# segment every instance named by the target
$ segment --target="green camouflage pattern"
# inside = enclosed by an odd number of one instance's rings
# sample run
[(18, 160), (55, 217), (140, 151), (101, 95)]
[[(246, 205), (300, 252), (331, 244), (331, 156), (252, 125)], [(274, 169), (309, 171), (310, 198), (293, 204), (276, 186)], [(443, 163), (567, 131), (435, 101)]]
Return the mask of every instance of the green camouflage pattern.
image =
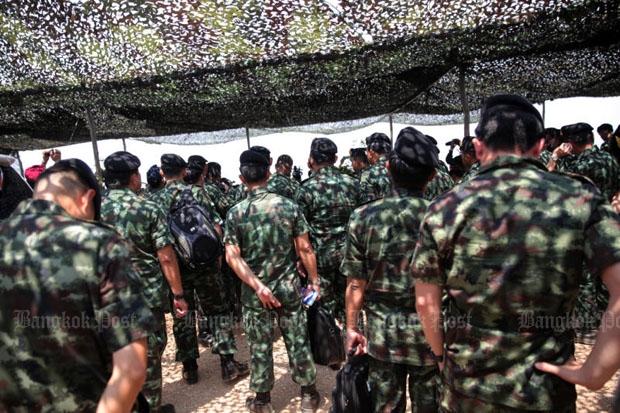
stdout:
[(131, 262), (143, 285), (143, 293), (151, 308), (164, 308), (167, 304), (168, 287), (157, 256), (157, 251), (173, 243), (173, 239), (166, 220), (166, 212), (156, 203), (135, 194), (129, 189), (113, 189), (105, 191), (102, 197), (101, 214), (101, 221), (114, 227), (126, 240), (131, 253)]
[(579, 155), (571, 162), (557, 169), (560, 171), (571, 172), (579, 174), (591, 179), (607, 200), (611, 202), (613, 196), (619, 190), (618, 183), (620, 172), (617, 162), (613, 156), (607, 152), (600, 150), (597, 146), (592, 146)]
[[(292, 305), (302, 299), (300, 279), (296, 267), (296, 252), (294, 246), (294, 238), (309, 232), (310, 228), (300, 209), (293, 200), (267, 191), (266, 187), (251, 190), (248, 197), (232, 207), (227, 215), (224, 240), (225, 244), (240, 246), (242, 256), (254, 273), (273, 293), (276, 298), (284, 305)], [(251, 287), (244, 283), (241, 288), (241, 302), (246, 307), (260, 309), (262, 304)]]
[(226, 195), (227, 200), (229, 207), (236, 204), (242, 200), (247, 198), (248, 193), (247, 188), (243, 183), (238, 185), (234, 186), (230, 189)]
[(450, 189), (454, 186), (454, 182), (451, 177), (449, 173), (445, 171), (441, 168), (437, 168), (435, 177), (427, 184), (426, 189), (424, 193), (424, 198), (430, 201)]
[(340, 274), (339, 269), (343, 256), (343, 251), (346, 239), (346, 226), (351, 213), (363, 200), (363, 196), (360, 184), (355, 178), (342, 172), (334, 166), (319, 169), (309, 178), (303, 182), (298, 192), (297, 201), (310, 226), (310, 239), (316, 255), (318, 271), (321, 278), (321, 292), (323, 305), (335, 315), (344, 309), (344, 277)]
[(286, 197), (291, 199), (295, 199), (296, 194), (299, 187), (299, 183), (286, 175), (280, 172), (276, 172), (270, 176), (267, 184), (267, 188), (269, 192), (275, 193)]
[(3, 297), (0, 301), (0, 405), (0, 411), (28, 412), (33, 411), (94, 411), (111, 372), (112, 353), (140, 339), (146, 338), (149, 332), (159, 327), (141, 293), (141, 284), (130, 263), (129, 252), (121, 237), (109, 227), (95, 222), (74, 219), (56, 203), (30, 199), (22, 202), (10, 217), (0, 224), (0, 291)]
[(349, 221), (343, 259), (339, 271), (346, 277), (368, 281), (364, 293), (364, 307), (367, 328), (365, 334), (368, 340), (368, 353), (376, 359), (397, 363), (421, 366), (437, 364), (432, 357), (415, 309), (415, 291), (414, 280), (409, 269), (417, 239), (419, 226), (429, 202), (422, 198), (422, 192), (395, 187), (392, 191), (393, 195), (365, 204), (354, 210)]
[(360, 176), (359, 180), (361, 187), (364, 202), (368, 202), (373, 200), (382, 198), (390, 194), (392, 186), (392, 181), (386, 166), (388, 159), (388, 155), (384, 155), (379, 157), (376, 163), (363, 170)]
[(165, 326), (165, 315), (163, 310), (159, 309), (152, 312), (156, 318), (160, 323), (164, 327), (151, 332), (147, 338), (147, 372), (146, 379), (141, 391), (148, 403), (152, 413), (156, 413), (160, 411), (162, 396), (163, 381), (162, 378), (162, 366), (161, 361), (167, 342), (167, 332)]
[(420, 235), (412, 261), (412, 272), (418, 281), (445, 286), (448, 296), (445, 344), (444, 385), (451, 391), (486, 402), (522, 409), (544, 410), (575, 403), (575, 387), (554, 375), (542, 373), (533, 367), (537, 360), (561, 365), (574, 353), (573, 334), (570, 317), (577, 296), (584, 263), (597, 278), (603, 269), (620, 260), (620, 222), (610, 206), (595, 187), (587, 181), (551, 173), (536, 159), (508, 155), (482, 167), (474, 178), (455, 187), (432, 202), (420, 228)]
[(476, 161), (463, 175), (460, 181), (460, 182), (464, 182), (470, 179), (477, 174), (481, 166), (479, 161)]
[(191, 190), (194, 197), (199, 204), (205, 207), (210, 216), (210, 217), (213, 222), (221, 225), (223, 221), (222, 217), (217, 211), (217, 207), (216, 205), (203, 186), (197, 185), (192, 185)]
[(230, 206), (227, 197), (215, 183), (205, 181), (204, 186), (205, 191), (215, 206), (217, 212), (221, 218), (225, 218), (227, 213)]
[(438, 409), (440, 378), (439, 370), (437, 364), (422, 367), (388, 362), (369, 357), (368, 383), (371, 391), (372, 412), (382, 412), (387, 404), (391, 404), (390, 412), (405, 413), (407, 389), (410, 397), (410, 412), (415, 413), (436, 413)]
[(251, 356), (250, 365), (250, 390), (257, 392), (269, 392), (273, 389), (275, 381), (274, 372), (273, 345), (275, 338), (275, 326), (279, 327), (288, 356), (290, 373), (293, 381), (302, 386), (313, 385), (316, 381), (316, 367), (313, 360), (307, 326), (307, 316), (300, 299), (273, 310), (243, 306), (244, 328)]

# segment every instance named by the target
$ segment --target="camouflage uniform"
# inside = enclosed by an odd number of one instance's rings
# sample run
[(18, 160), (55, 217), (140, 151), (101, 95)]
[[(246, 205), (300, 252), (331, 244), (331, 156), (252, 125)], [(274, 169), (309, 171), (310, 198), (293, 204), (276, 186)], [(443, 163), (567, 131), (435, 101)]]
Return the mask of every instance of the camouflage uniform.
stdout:
[(245, 184), (241, 184), (232, 187), (226, 195), (227, 200), (229, 207), (234, 205), (242, 200), (247, 198), (247, 192)]
[(216, 183), (210, 182), (205, 181), (204, 185), (204, 189), (209, 198), (211, 199), (218, 213), (221, 218), (225, 218), (226, 215), (230, 206), (228, 200), (226, 196), (217, 185)]
[(127, 241), (131, 254), (131, 263), (136, 273), (141, 280), (143, 285), (142, 292), (155, 317), (162, 327), (150, 333), (147, 340), (148, 348), (147, 377), (142, 390), (153, 412), (158, 412), (161, 404), (162, 378), (161, 358), (167, 344), (167, 335), (165, 325), (165, 314), (168, 304), (168, 287), (157, 256), (157, 251), (173, 243), (173, 239), (166, 220), (166, 214), (160, 206), (153, 202), (135, 194), (129, 189), (112, 189), (105, 192), (102, 199), (101, 214), (101, 221), (115, 227)]
[(284, 196), (290, 199), (295, 199), (295, 196), (300, 185), (294, 180), (293, 180), (286, 175), (277, 171), (275, 174), (271, 175), (268, 181), (267, 186), (268, 191), (274, 193)]
[(464, 174), (460, 182), (464, 182), (472, 178), (477, 173), (480, 168), (480, 162), (476, 161)]
[(338, 311), (344, 311), (344, 292), (346, 279), (339, 271), (339, 267), (342, 260), (344, 246), (346, 238), (346, 225), (353, 210), (360, 203), (362, 195), (358, 181), (346, 174), (341, 173), (335, 166), (322, 168), (313, 174), (310, 178), (303, 182), (298, 193), (297, 201), (310, 225), (310, 239), (316, 255), (318, 272), (321, 279), (321, 292), (323, 305), (335, 315), (339, 317)]
[(308, 233), (310, 229), (298, 206), (290, 199), (268, 192), (266, 188), (259, 188), (249, 192), (249, 197), (231, 208), (226, 219), (225, 243), (238, 246), (241, 250), (241, 255), (256, 276), (270, 289), (282, 305), (274, 311), (263, 308), (262, 304), (251, 287), (243, 283), (241, 299), (243, 306), (244, 327), (251, 353), (251, 368), (250, 389), (258, 393), (270, 392), (274, 384), (273, 357), (273, 346), (274, 336), (273, 319), (277, 317), (288, 355), (292, 378), (295, 382), (303, 386), (314, 384), (316, 380), (316, 370), (312, 357), (308, 334), (306, 312), (301, 303), (302, 298), (300, 281), (296, 268), (296, 253), (293, 240), (298, 236)]
[[(232, 316), (223, 286), (222, 274), (216, 261), (213, 266), (201, 271), (194, 271), (181, 266), (181, 278), (185, 299), (188, 305), (188, 314), (182, 318), (174, 318), (174, 324), (173, 331), (177, 347), (175, 357), (176, 361), (185, 361), (199, 358), (198, 342), (196, 332), (196, 311), (197, 307), (193, 292), (195, 291), (200, 301), (201, 306), (209, 318), (209, 322), (213, 324), (214, 338), (214, 346), (211, 352), (222, 355), (235, 354), (237, 351), (232, 326)], [(187, 187), (184, 183), (177, 181), (169, 181), (163, 189), (154, 195), (152, 199), (168, 211), (179, 198), (182, 191)], [(192, 192), (198, 203), (205, 207), (215, 223), (220, 223), (221, 219), (215, 210), (212, 203), (200, 186), (192, 186)]]
[(424, 199), (431, 201), (435, 198), (453, 187), (454, 183), (450, 175), (441, 168), (437, 168), (435, 177), (428, 183), (426, 189), (424, 193)]
[(417, 239), (419, 225), (429, 202), (422, 199), (422, 192), (395, 188), (392, 196), (363, 205), (352, 213), (348, 226), (348, 233), (343, 260), (340, 269), (344, 276), (368, 281), (364, 293), (364, 308), (368, 327), (365, 333), (368, 340), (368, 353), (371, 357), (369, 381), (372, 392), (373, 411), (380, 411), (388, 403), (395, 407), (391, 410), (404, 412), (406, 405), (407, 376), (409, 376), (409, 391), (413, 412), (436, 412), (438, 407), (438, 395), (439, 371), (423, 333), (415, 307), (415, 295), (414, 280), (409, 271), (409, 265)]
[(363, 200), (366, 202), (385, 197), (390, 193), (392, 186), (392, 182), (386, 164), (388, 159), (388, 155), (381, 155), (378, 159), (376, 163), (363, 170), (359, 180), (364, 197)]
[(617, 162), (614, 157), (607, 152), (600, 150), (597, 146), (592, 146), (576, 157), (573, 162), (563, 166), (558, 165), (558, 170), (576, 173), (587, 177), (592, 180), (608, 201), (611, 202), (613, 196), (618, 190), (618, 177), (620, 173)]
[(412, 262), (413, 275), (422, 282), (444, 286), (449, 297), (446, 321), (443, 408), (449, 411), (501, 411), (505, 408), (551, 411), (575, 411), (576, 387), (554, 375), (544, 373), (533, 367), (536, 360), (561, 365), (574, 353), (573, 334), (568, 318), (576, 299), (584, 261), (593, 274), (599, 275), (602, 269), (620, 260), (620, 224), (611, 207), (590, 183), (551, 173), (536, 159), (506, 155), (481, 168), (476, 176), (433, 201), (420, 228), (420, 234)]
[(130, 264), (129, 252), (120, 236), (109, 228), (92, 221), (76, 220), (57, 204), (43, 200), (27, 200), (20, 204), (12, 215), (0, 224), (0, 291), (3, 297), (0, 301), (0, 389), (0, 411), (95, 411), (111, 371), (113, 353), (137, 340), (146, 338), (150, 331), (158, 327), (140, 291), (141, 286)]

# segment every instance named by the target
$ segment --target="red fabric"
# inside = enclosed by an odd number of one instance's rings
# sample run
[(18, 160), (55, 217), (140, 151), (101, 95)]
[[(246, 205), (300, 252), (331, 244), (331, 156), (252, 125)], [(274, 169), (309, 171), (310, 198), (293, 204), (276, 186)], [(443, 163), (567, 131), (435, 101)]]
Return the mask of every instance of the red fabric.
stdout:
[(35, 165), (28, 167), (25, 171), (25, 175), (26, 179), (31, 186), (34, 186), (34, 184), (39, 175), (46, 169), (45, 166), (41, 165)]

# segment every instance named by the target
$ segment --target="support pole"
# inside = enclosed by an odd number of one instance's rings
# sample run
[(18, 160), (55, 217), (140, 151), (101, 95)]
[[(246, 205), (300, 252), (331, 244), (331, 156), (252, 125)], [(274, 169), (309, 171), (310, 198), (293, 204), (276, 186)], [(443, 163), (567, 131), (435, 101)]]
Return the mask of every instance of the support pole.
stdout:
[(392, 114), (389, 114), (389, 118), (390, 134), (390, 139), (392, 142), (392, 143), (394, 142), (393, 135), (393, 118)]
[(251, 146), (250, 143), (250, 135), (249, 128), (246, 127), (245, 129), (246, 131), (246, 136), (247, 146), (249, 150)]
[(464, 117), (464, 136), (470, 136), (470, 114), (467, 97), (466, 91), (465, 78), (465, 67), (460, 65), (459, 70), (459, 87), (461, 99), (462, 109)]
[(127, 151), (125, 138), (123, 137), (122, 139), (123, 149), (126, 152)]
[(103, 177), (100, 163), (99, 158), (97, 141), (96, 137), (96, 133), (95, 124), (90, 108), (87, 108), (87, 112), (89, 124), (90, 133), (91, 141), (93, 148), (93, 152), (97, 176), (101, 179)]

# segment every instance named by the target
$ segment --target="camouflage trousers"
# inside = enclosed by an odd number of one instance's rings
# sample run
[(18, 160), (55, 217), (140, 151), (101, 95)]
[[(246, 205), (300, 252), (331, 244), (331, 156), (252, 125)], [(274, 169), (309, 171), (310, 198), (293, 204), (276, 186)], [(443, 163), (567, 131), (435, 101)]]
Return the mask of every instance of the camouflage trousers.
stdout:
[(167, 334), (165, 326), (165, 319), (163, 309), (152, 309), (155, 317), (161, 323), (162, 328), (149, 334), (147, 338), (147, 374), (145, 382), (142, 388), (142, 392), (149, 404), (152, 413), (158, 413), (161, 405), (162, 389), (162, 370), (161, 359), (167, 344)]
[(345, 321), (345, 299), (347, 278), (336, 268), (321, 268), (317, 270), (320, 277), (321, 285), (321, 303), (334, 317), (342, 323)]
[(606, 287), (599, 278), (593, 278), (585, 268), (579, 288), (579, 294), (577, 298), (573, 312), (574, 327), (576, 336), (576, 342), (587, 344), (593, 344), (596, 339), (598, 329), (601, 323), (603, 315), (607, 307), (609, 299), (609, 294)]
[[(440, 407), (439, 412), (446, 413), (532, 413), (532, 410), (523, 410), (468, 397), (453, 391), (444, 386), (441, 393)], [(549, 410), (535, 410), (539, 413), (576, 413), (576, 405), (574, 401), (568, 403), (564, 406), (555, 406)]]
[(300, 302), (296, 304), (281, 307), (275, 310), (250, 308), (243, 306), (244, 327), (251, 355), (250, 389), (255, 392), (269, 392), (273, 388), (275, 380), (274, 375), (273, 345), (276, 323), (280, 330), (285, 344), (289, 360), (289, 366), (294, 383), (305, 386), (316, 383), (316, 368), (312, 357), (307, 326), (306, 310)]
[(216, 267), (211, 270), (200, 273), (183, 272), (181, 278), (185, 299), (188, 305), (188, 314), (182, 318), (174, 318), (173, 331), (176, 344), (175, 361), (182, 361), (199, 358), (197, 335), (197, 304), (194, 294), (199, 298), (200, 304), (214, 333), (214, 344), (211, 352), (222, 355), (235, 354), (237, 350), (233, 330), (233, 317), (222, 280), (221, 273)]
[(436, 413), (438, 409), (440, 376), (437, 365), (429, 366), (417, 366), (388, 362), (369, 357), (369, 383), (371, 390), (372, 403), (374, 412), (405, 412), (406, 406), (406, 392), (408, 383), (411, 405), (411, 411), (422, 413)]

